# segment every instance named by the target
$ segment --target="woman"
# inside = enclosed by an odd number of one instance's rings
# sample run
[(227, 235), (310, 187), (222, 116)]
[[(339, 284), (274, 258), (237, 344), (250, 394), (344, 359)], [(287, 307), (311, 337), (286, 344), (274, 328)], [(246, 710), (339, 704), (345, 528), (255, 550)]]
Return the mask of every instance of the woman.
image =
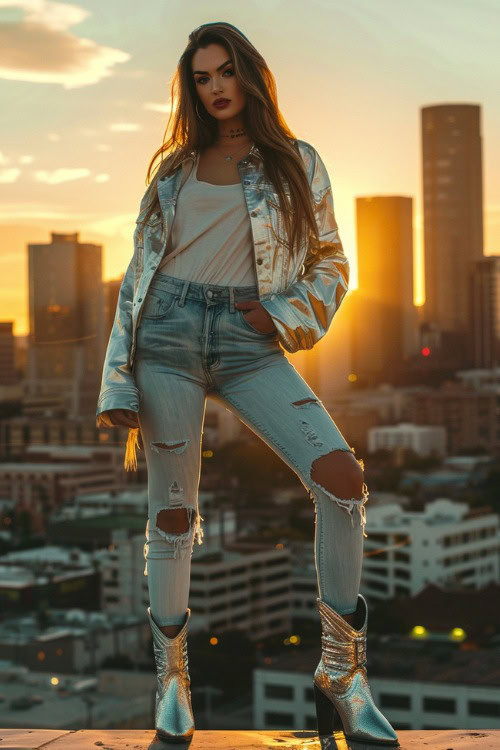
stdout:
[(315, 506), (315, 556), (319, 593), (318, 606), (322, 627), (322, 658), (314, 676), (319, 734), (330, 735), (340, 720), (347, 737), (397, 746), (397, 736), (371, 698), (364, 665), (367, 616), (366, 600), (359, 593), (367, 491), (363, 478), (363, 467), (318, 398), (283, 354), (313, 347), (326, 332), (348, 288), (348, 264), (337, 229), (329, 177), (320, 156), (310, 144), (294, 138), (278, 109), (274, 78), (261, 55), (242, 33), (231, 24), (220, 22), (200, 26), (191, 33), (172, 83), (172, 100), (178, 102), (171, 137), (154, 155), (147, 174), (158, 156), (163, 159), (142, 200), (134, 238), (134, 254), (121, 285), (115, 319), (107, 349), (97, 413), (98, 425), (130, 427), (124, 466), (136, 469), (135, 449), (141, 433), (148, 471), (148, 516), (145, 551), (150, 601), (149, 614), (158, 676), (155, 728), (164, 741), (190, 740), (194, 730), (187, 656), (188, 602), (191, 557), (194, 541), (202, 542), (201, 517), (198, 510), (201, 436), (207, 396), (228, 408), (266, 442), (299, 476)]

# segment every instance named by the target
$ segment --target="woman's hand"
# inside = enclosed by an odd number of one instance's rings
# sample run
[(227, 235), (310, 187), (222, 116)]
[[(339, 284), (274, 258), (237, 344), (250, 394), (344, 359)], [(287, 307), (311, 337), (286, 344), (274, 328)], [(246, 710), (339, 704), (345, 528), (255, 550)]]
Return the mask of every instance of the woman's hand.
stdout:
[(124, 426), (134, 428), (138, 428), (139, 424), (136, 412), (128, 409), (113, 409), (102, 412), (100, 416), (105, 424), (110, 427), (115, 426)]
[(270, 333), (277, 332), (277, 329), (270, 314), (265, 309), (262, 305), (259, 300), (246, 300), (248, 301), (235, 302), (235, 306), (242, 310), (251, 310), (245, 316), (249, 323), (261, 333)]

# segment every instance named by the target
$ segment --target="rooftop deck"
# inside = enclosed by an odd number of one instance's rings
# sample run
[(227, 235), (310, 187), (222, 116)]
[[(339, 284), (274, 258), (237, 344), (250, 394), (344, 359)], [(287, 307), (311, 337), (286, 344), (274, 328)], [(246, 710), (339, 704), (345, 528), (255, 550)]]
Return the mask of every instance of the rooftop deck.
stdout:
[[(118, 750), (166, 750), (180, 746), (165, 744), (157, 740), (153, 730), (90, 730), (0, 729), (0, 750)], [(189, 747), (190, 750), (267, 750), (275, 747), (284, 750), (321, 750), (317, 735), (311, 731), (271, 731), (197, 730)], [(500, 746), (500, 730), (396, 730), (399, 738), (401, 750), (498, 750)], [(349, 750), (341, 732), (335, 735), (338, 750)], [(375, 746), (357, 743), (356, 750), (377, 750)], [(327, 750), (336, 750), (330, 746)]]

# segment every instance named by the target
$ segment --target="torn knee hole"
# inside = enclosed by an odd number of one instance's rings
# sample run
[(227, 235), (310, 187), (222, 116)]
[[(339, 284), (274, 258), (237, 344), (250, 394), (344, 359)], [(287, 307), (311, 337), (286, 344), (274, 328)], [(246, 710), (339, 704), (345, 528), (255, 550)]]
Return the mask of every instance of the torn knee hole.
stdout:
[(182, 453), (185, 449), (188, 443), (188, 439), (181, 441), (169, 441), (171, 442), (155, 441), (151, 442), (151, 448), (159, 454), (160, 450), (172, 451), (176, 453)]
[[(353, 512), (356, 507), (359, 514), (363, 537), (369, 536), (365, 533), (366, 519), (366, 512), (365, 505), (368, 500), (369, 495), (367, 486), (363, 479), (363, 463), (355, 457), (352, 449), (339, 449), (318, 458), (312, 463), (311, 476), (312, 486), (309, 493), (311, 500), (317, 501), (318, 490), (313, 487), (318, 488), (332, 500), (350, 516), (351, 524), (354, 528)], [(337, 453), (350, 453), (354, 458), (336, 460), (339, 457), (331, 456)], [(331, 487), (331, 475), (335, 477), (335, 488)], [(318, 464), (321, 460), (321, 464), (318, 472)], [(348, 471), (344, 472), (347, 464)], [(354, 479), (354, 487), (352, 483)]]
[[(204, 533), (200, 522), (204, 520), (196, 508), (190, 506), (183, 509), (187, 515), (187, 520), (183, 512), (173, 511), (169, 509), (161, 509), (157, 512), (155, 529), (167, 546), (173, 547), (173, 557), (184, 559), (195, 542), (202, 544)], [(146, 561), (144, 575), (148, 576), (148, 559), (149, 553), (148, 549), (151, 543), (150, 536), (150, 521), (148, 517), (145, 531), (146, 541), (144, 545), (144, 557)], [(159, 556), (158, 550), (153, 550), (153, 556), (172, 557), (164, 548)], [(174, 522), (179, 524), (180, 528), (171, 523), (175, 528), (170, 527), (171, 518), (178, 519)], [(164, 518), (168, 518), (166, 525), (170, 528), (166, 529), (159, 523), (164, 524)], [(158, 546), (161, 540), (155, 539), (152, 543)]]
[(187, 507), (183, 509), (160, 509), (157, 514), (156, 519), (156, 528), (158, 532), (165, 540), (168, 544), (173, 546), (173, 557), (184, 559), (196, 539), (200, 545), (202, 543), (203, 531), (201, 527), (201, 520), (203, 520), (198, 511), (192, 507)]
[(167, 532), (183, 533), (189, 530), (189, 519), (187, 509), (183, 509), (163, 509), (158, 512), (156, 522), (157, 527)]
[(353, 449), (337, 449), (314, 460), (311, 466), (311, 479), (329, 492), (341, 499), (349, 499), (358, 498), (363, 493), (364, 477), (362, 461), (356, 458)]

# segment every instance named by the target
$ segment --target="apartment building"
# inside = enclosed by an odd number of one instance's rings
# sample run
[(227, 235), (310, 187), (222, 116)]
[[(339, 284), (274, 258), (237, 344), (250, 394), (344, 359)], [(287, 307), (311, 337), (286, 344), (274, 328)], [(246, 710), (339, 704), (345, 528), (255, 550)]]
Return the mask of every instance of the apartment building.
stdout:
[(408, 511), (396, 504), (374, 506), (367, 511), (367, 536), (364, 540), (364, 558), (360, 591), (368, 598), (387, 599), (398, 595), (414, 596), (430, 582), (445, 586), (455, 585), (479, 589), (491, 582), (498, 582), (500, 578), (499, 544), (500, 538), (500, 516), (489, 507), (472, 509), (465, 503), (460, 503), (444, 498), (440, 498), (426, 504), (424, 511)]
[[(247, 542), (236, 538), (236, 513), (231, 509), (203, 510), (203, 499), (200, 506), (204, 534), (202, 544), (193, 546), (189, 603), (191, 609), (190, 632), (222, 632), (237, 628), (243, 629), (253, 641), (289, 630), (292, 616), (291, 591), (291, 549)], [(130, 612), (136, 614), (145, 613), (149, 603), (148, 582), (144, 572), (144, 534), (131, 533), (126, 529), (114, 529), (111, 534), (112, 542), (102, 564), (102, 610), (109, 612)]]
[(446, 429), (442, 426), (417, 425), (410, 423), (403, 422), (396, 425), (384, 425), (372, 427), (368, 430), (368, 452), (374, 452), (379, 449), (385, 449), (391, 451), (402, 449), (409, 449), (414, 451), (417, 455), (426, 456), (431, 454), (444, 455), (447, 441)]
[[(374, 701), (395, 729), (469, 729), (500, 728), (500, 652), (491, 650), (461, 651), (457, 645), (450, 644), (450, 649), (433, 652), (428, 643), (394, 639), (390, 642), (379, 641), (376, 646), (368, 647), (367, 671)], [(313, 689), (313, 676), (321, 654), (319, 648), (302, 652), (294, 650), (289, 654), (273, 658), (271, 662), (254, 670), (254, 728), (272, 730), (317, 730)]]
[(270, 548), (266, 546), (236, 542), (226, 548), (197, 560), (193, 558), (191, 574), (190, 605), (193, 610), (193, 627), (205, 631), (223, 632), (236, 627), (244, 630), (252, 641), (289, 631), (291, 624), (292, 609), (291, 600), (291, 554), (289, 548)]

